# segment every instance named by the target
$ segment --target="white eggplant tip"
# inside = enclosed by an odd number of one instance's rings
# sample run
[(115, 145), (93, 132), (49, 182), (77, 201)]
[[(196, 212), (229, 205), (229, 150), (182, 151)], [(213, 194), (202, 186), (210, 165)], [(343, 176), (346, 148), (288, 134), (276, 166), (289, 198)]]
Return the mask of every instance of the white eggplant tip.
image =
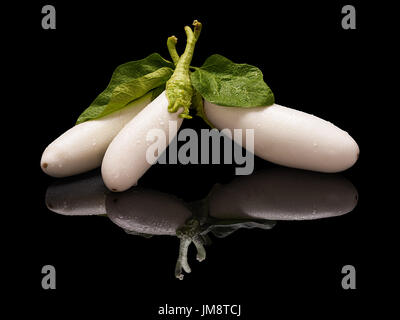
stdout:
[(353, 166), (357, 161), (359, 157), (360, 151), (359, 147), (355, 140), (349, 136), (351, 140), (350, 147), (350, 161), (348, 167), (345, 169), (347, 169)]
[(103, 163), (101, 169), (103, 182), (108, 189), (113, 192), (122, 192), (127, 190), (133, 186), (137, 186), (137, 181), (134, 183), (130, 182), (132, 179), (128, 177), (130, 175), (126, 172), (123, 178), (121, 178), (121, 174), (118, 169), (119, 168), (114, 168), (110, 166), (108, 166), (103, 160)]
[[(110, 191), (115, 192), (123, 192), (127, 190), (132, 187), (132, 185), (124, 185), (117, 183), (119, 182), (114, 183), (110, 181), (107, 181), (107, 179), (104, 179), (104, 182), (106, 186)], [(136, 186), (137, 184), (136, 182), (133, 186)]]
[(341, 144), (336, 147), (330, 154), (330, 158), (326, 160), (325, 166), (326, 168), (319, 171), (332, 173), (345, 171), (353, 166), (357, 161), (359, 157), (360, 150), (358, 145), (354, 139), (345, 131), (345, 136)]
[(59, 155), (51, 150), (46, 149), (43, 153), (42, 156), (40, 164), (42, 171), (48, 175), (55, 177), (64, 177), (68, 175), (64, 173), (63, 166), (60, 155)]

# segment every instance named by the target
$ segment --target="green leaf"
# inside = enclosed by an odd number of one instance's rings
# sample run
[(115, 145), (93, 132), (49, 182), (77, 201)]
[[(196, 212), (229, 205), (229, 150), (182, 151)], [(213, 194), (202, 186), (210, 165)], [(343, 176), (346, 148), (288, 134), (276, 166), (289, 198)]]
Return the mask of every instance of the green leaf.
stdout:
[(224, 106), (241, 107), (252, 107), (273, 105), (274, 101), (274, 96), (271, 90), (264, 81), (262, 72), (256, 67), (246, 64), (237, 64), (222, 56), (216, 54), (209, 57), (201, 67), (196, 69), (191, 75), (191, 81), (194, 88), (207, 100), (218, 105)]
[(165, 89), (166, 88), (166, 84), (165, 83), (160, 86), (152, 90), (152, 92), (151, 101), (152, 101), (158, 97)]
[(198, 91), (194, 89), (194, 93), (192, 97), (192, 103), (191, 108), (195, 110), (196, 110), (196, 115), (201, 118), (202, 118), (204, 122), (212, 128), (214, 128), (214, 127), (207, 117), (204, 110), (202, 97)]
[(148, 92), (152, 89), (156, 88), (164, 84), (170, 78), (173, 73), (172, 69), (168, 67), (163, 67), (153, 72), (145, 75), (144, 76), (122, 84), (117, 86), (112, 93), (111, 98), (106, 109), (112, 112), (116, 109), (118, 110), (120, 106), (124, 106), (130, 102), (142, 96)]
[(154, 53), (143, 59), (129, 62), (121, 65), (116, 68), (106, 89), (101, 93), (97, 97), (92, 103), (79, 117), (76, 124), (86, 121), (99, 118), (121, 109), (134, 100), (140, 98), (152, 89), (162, 86), (170, 78), (173, 73), (174, 64), (164, 59), (158, 53)]

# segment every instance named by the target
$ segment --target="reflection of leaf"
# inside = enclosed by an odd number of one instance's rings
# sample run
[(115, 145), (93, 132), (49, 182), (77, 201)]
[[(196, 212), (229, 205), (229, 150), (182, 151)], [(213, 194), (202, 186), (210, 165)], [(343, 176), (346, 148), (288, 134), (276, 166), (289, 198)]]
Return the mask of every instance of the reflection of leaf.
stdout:
[(202, 241), (205, 246), (208, 246), (212, 244), (212, 240), (211, 239), (208, 235), (207, 233), (203, 233), (199, 235), (201, 237)]
[(164, 59), (158, 53), (154, 53), (143, 59), (129, 62), (121, 65), (116, 68), (107, 87), (78, 118), (77, 124), (90, 120), (102, 117), (118, 110), (124, 107), (132, 101), (141, 97), (151, 90), (161, 86), (170, 78), (173, 72), (174, 64)]
[(125, 229), (124, 230), (125, 232), (130, 235), (140, 236), (146, 238), (150, 238), (154, 235), (149, 234), (141, 233), (138, 232)]
[(226, 237), (240, 228), (230, 227), (216, 227), (218, 228), (213, 228), (211, 231), (213, 235), (219, 238), (223, 238)]
[(247, 221), (247, 220), (242, 221), (234, 220), (220, 220), (219, 223), (212, 225), (209, 229), (213, 234), (215, 236), (219, 238), (224, 238), (236, 231), (236, 230), (244, 228), (245, 229), (252, 229), (257, 228), (266, 230), (271, 229), (275, 226), (276, 222), (269, 220), (251, 220)]

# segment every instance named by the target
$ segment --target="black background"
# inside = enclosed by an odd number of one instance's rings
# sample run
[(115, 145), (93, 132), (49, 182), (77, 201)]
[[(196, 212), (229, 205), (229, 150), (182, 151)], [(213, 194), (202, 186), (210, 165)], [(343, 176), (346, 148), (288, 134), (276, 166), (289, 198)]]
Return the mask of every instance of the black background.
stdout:
[[(240, 3), (218, 1), (164, 2), (69, 2), (53, 1), (24, 5), (19, 9), (24, 18), (11, 41), (23, 73), (14, 72), (18, 80), (29, 83), (27, 90), (15, 94), (26, 106), (23, 112), (25, 121), (32, 124), (27, 137), (23, 138), (24, 156), (17, 159), (25, 167), (25, 190), (9, 196), (15, 208), (9, 229), (13, 233), (9, 267), (19, 272), (10, 279), (17, 291), (16, 301), (23, 298), (25, 308), (16, 309), (51, 316), (58, 313), (75, 315), (82, 306), (88, 315), (108, 311), (121, 312), (134, 319), (156, 319), (159, 305), (242, 304), (244, 319), (267, 318), (270, 314), (315, 316), (334, 315), (355, 315), (374, 308), (374, 304), (367, 304), (367, 299), (383, 295), (386, 291), (375, 289), (385, 281), (387, 266), (382, 259), (391, 249), (377, 242), (386, 236), (376, 215), (384, 211), (376, 196), (387, 187), (378, 183), (381, 173), (372, 167), (376, 156), (369, 147), (379, 139), (370, 135), (375, 117), (373, 109), (377, 94), (371, 80), (375, 67), (376, 46), (370, 44), (376, 36), (370, 6), (353, 1), (357, 12), (357, 30), (343, 30), (341, 26), (341, 9), (347, 2), (329, 2), (248, 1)], [(219, 53), (238, 63), (247, 63), (258, 66), (275, 95), (277, 103), (313, 114), (330, 121), (351, 134), (360, 146), (360, 158), (355, 166), (343, 173), (359, 191), (359, 201), (355, 210), (345, 216), (318, 221), (278, 223), (272, 230), (241, 230), (224, 239), (216, 239), (207, 250), (207, 260), (201, 263), (196, 262), (193, 251), (190, 256), (192, 271), (182, 282), (173, 278), (179, 239), (170, 237), (156, 237), (145, 239), (128, 235), (104, 217), (68, 217), (55, 214), (47, 209), (44, 202), (45, 189), (55, 180), (42, 172), (39, 165), (41, 153), (49, 143), (73, 125), (79, 115), (106, 86), (114, 69), (124, 62), (140, 59), (156, 51), (168, 59), (166, 40), (171, 34), (178, 37), (178, 51), (183, 52), (185, 37), (183, 28), (195, 19), (204, 23), (192, 64), (198, 66), (211, 54)], [(142, 184), (171, 192), (187, 200), (203, 198), (214, 183), (232, 179), (233, 166), (223, 165), (182, 166), (158, 165), (147, 172)], [(45, 291), (41, 287), (41, 267), (47, 264), (55, 265), (57, 272), (57, 289)], [(54, 4), (57, 14), (57, 30), (41, 29), (41, 7), (46, 4)], [(357, 290), (343, 290), (341, 286), (341, 268), (348, 263), (357, 269)], [(185, 121), (184, 126), (207, 127), (199, 120)], [(273, 166), (257, 158), (256, 169)]]

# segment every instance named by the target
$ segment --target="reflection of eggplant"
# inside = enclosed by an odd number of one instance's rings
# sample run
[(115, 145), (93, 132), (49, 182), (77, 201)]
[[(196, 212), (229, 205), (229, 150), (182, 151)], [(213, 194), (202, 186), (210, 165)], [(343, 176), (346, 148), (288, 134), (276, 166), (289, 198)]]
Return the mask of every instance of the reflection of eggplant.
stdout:
[(189, 208), (185, 206), (184, 202), (173, 196), (168, 194), (149, 189), (139, 188), (132, 188), (122, 193), (108, 193), (106, 200), (106, 208), (108, 217), (116, 224), (122, 228), (128, 233), (143, 235), (171, 235), (180, 237), (180, 244), (179, 255), (176, 266), (175, 275), (178, 279), (183, 279), (182, 269), (189, 273), (191, 271), (187, 259), (187, 254), (189, 246), (193, 241), (198, 251), (197, 257), (200, 262), (205, 259), (205, 250), (202, 242), (198, 239), (199, 225), (199, 221), (195, 219), (190, 219), (192, 214)]
[(278, 168), (256, 172), (252, 175), (238, 177), (228, 184), (215, 186), (205, 199), (187, 203), (172, 195), (149, 189), (135, 187), (121, 193), (110, 193), (104, 185), (100, 174), (95, 175), (91, 174), (67, 179), (49, 186), (46, 195), (46, 204), (51, 211), (67, 215), (84, 215), (107, 214), (111, 221), (130, 234), (148, 237), (155, 235), (166, 235), (177, 236), (180, 240), (179, 254), (175, 270), (175, 277), (183, 279), (183, 271), (191, 272), (188, 262), (188, 248), (192, 242), (197, 248), (197, 260), (202, 261), (206, 256), (204, 245), (209, 243), (208, 232), (219, 238), (225, 237), (239, 229), (246, 228), (272, 229), (276, 220), (305, 220), (336, 216), (349, 212), (356, 206), (358, 195), (354, 186), (345, 178), (337, 174), (325, 174), (285, 168)]
[(169, 194), (164, 193), (149, 189), (137, 188), (133, 188), (123, 193), (111, 193), (107, 195), (106, 202), (106, 209), (108, 217), (116, 224), (125, 230), (144, 234), (161, 235), (175, 235), (178, 228), (184, 225), (186, 221), (191, 215), (190, 211), (181, 200)]
[(105, 194), (107, 193), (107, 189), (104, 185), (101, 176), (98, 172), (91, 172), (91, 173), (71, 178), (67, 178), (57, 182), (48, 187), (45, 199), (48, 209), (57, 213), (65, 215), (103, 215), (106, 213), (105, 208)]
[(219, 219), (246, 218), (274, 220), (303, 220), (316, 219), (341, 215), (352, 211), (357, 203), (358, 197), (357, 190), (349, 181), (339, 174), (325, 174), (285, 168), (274, 169), (257, 172), (250, 176), (242, 176), (235, 179), (229, 184), (217, 187), (211, 192), (209, 200), (209, 211), (211, 216)]

